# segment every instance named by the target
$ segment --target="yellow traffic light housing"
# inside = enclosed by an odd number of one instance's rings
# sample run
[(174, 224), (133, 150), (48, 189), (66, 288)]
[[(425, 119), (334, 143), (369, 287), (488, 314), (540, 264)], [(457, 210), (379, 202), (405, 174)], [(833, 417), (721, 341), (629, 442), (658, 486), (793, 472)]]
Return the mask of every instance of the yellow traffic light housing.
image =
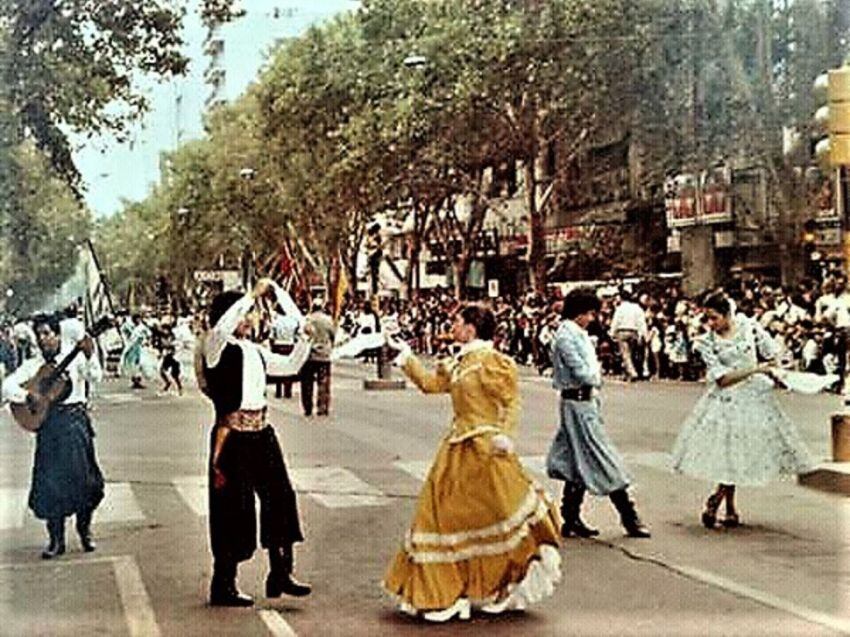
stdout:
[(836, 167), (841, 166), (850, 166), (850, 65), (837, 69), (831, 70), (816, 79), (814, 89), (816, 100), (821, 101), (825, 98), (826, 104), (816, 110), (815, 119), (817, 126), (829, 136), (816, 143), (815, 154), (820, 162)]

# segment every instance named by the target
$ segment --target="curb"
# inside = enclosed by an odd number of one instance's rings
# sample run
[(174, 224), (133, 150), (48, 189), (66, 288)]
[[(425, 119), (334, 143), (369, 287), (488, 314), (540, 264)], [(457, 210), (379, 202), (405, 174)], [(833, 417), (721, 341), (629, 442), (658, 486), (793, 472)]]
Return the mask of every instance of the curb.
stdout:
[(829, 462), (818, 465), (812, 472), (805, 474), (798, 475), (798, 483), (803, 486), (817, 490), (829, 493), (846, 496), (850, 496), (850, 462)]

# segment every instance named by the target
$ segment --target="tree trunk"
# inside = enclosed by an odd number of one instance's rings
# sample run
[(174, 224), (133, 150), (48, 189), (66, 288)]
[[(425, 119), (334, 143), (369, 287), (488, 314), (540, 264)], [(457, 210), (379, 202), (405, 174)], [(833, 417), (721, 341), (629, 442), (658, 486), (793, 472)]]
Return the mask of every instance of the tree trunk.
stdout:
[(530, 280), (536, 293), (546, 295), (546, 267), (545, 258), (546, 254), (544, 216), (537, 206), (537, 182), (534, 164), (534, 158), (528, 158), (523, 162), (525, 179), (526, 203), (529, 221), (529, 248), (528, 259)]
[(456, 299), (461, 300), (466, 300), (466, 284), (471, 262), (468, 246), (464, 246), (461, 254), (453, 261), (454, 281), (454, 290)]

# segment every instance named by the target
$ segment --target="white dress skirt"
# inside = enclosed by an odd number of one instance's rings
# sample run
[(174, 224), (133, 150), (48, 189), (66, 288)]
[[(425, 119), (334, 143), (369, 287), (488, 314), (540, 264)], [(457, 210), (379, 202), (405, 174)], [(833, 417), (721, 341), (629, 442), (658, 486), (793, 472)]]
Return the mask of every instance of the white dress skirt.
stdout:
[(753, 375), (746, 380), (726, 388), (717, 385), (717, 379), (732, 371), (751, 368), (758, 364), (757, 352), (764, 358), (774, 358), (778, 348), (770, 336), (757, 322), (742, 315), (734, 317), (735, 333), (727, 339), (710, 332), (695, 341), (695, 348), (706, 364), (708, 388), (684, 423), (673, 449), (673, 467), (675, 471), (718, 483), (740, 485), (764, 485), (781, 474), (798, 474), (810, 471), (814, 464), (807, 448), (795, 426), (782, 410), (775, 395), (773, 381), (762, 374)]

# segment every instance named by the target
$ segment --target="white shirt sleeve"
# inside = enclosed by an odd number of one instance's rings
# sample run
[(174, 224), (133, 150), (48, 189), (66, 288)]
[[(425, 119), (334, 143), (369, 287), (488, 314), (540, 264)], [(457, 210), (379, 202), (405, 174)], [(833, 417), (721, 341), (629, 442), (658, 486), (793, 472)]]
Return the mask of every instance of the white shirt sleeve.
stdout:
[(40, 358), (36, 357), (26, 360), (10, 375), (3, 381), (2, 388), (2, 397), (4, 401), (21, 404), (26, 402), (27, 390), (22, 387), (37, 373), (43, 362)]
[(309, 341), (303, 339), (296, 342), (291, 353), (287, 355), (278, 354), (265, 347), (257, 346), (266, 365), (266, 374), (272, 376), (292, 376), (298, 374), (310, 353), (311, 347)]
[(79, 353), (80, 361), (81, 361), (79, 367), (82, 380), (92, 383), (97, 383), (101, 381), (103, 377), (103, 371), (99, 361), (96, 349), (92, 354), (91, 358), (86, 358), (84, 353)]
[(216, 367), (220, 360), (221, 355), (228, 340), (244, 317), (250, 310), (254, 302), (253, 294), (248, 293), (230, 307), (220, 318), (207, 335), (204, 346), (204, 356), (209, 367)]
[(299, 327), (303, 327), (305, 322), (305, 317), (293, 300), (288, 292), (275, 282), (272, 282), (272, 287), (274, 291), (277, 303), (287, 316), (294, 318), (297, 322)]
[(620, 325), (623, 319), (623, 307), (622, 302), (615, 310), (611, 322), (609, 332), (613, 336), (619, 328), (620, 330)]

